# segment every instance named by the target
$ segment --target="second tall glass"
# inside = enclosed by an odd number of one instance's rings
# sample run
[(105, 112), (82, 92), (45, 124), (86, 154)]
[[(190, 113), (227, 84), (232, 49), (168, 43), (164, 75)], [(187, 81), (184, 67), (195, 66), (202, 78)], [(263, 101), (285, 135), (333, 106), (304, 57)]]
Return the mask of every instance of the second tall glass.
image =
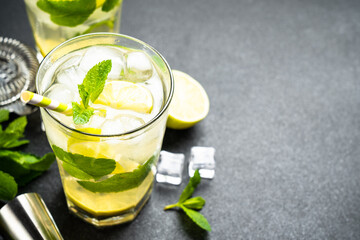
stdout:
[(84, 34), (95, 32), (110, 32), (119, 33), (120, 29), (120, 25), (122, 4), (122, 0), (117, 0), (113, 1), (107, 0), (86, 0), (66, 1), (62, 0), (58, 1), (46, 0), (24, 0), (28, 16), (35, 40), (38, 59), (41, 59), (55, 47), (61, 43), (71, 38)]

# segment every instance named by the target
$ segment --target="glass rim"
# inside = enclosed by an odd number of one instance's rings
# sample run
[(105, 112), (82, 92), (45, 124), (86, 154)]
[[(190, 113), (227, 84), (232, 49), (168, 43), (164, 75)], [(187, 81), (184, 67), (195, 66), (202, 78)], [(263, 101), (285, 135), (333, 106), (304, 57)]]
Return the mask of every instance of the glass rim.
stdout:
[[(169, 72), (170, 80), (170, 87), (168, 97), (164, 105), (161, 109), (152, 119), (141, 126), (128, 131), (117, 134), (108, 134), (104, 135), (100, 134), (86, 133), (71, 127), (64, 124), (50, 113), (48, 109), (44, 108), (43, 109), (50, 117), (63, 127), (71, 131), (88, 136), (97, 137), (102, 137), (106, 138), (127, 136), (140, 131), (146, 128), (151, 125), (159, 119), (165, 112), (169, 106), (174, 93), (174, 80), (172, 72), (170, 67), (165, 58), (154, 48), (148, 44), (136, 38), (127, 35), (116, 33), (96, 32), (98, 33), (91, 33), (78, 36), (67, 40), (63, 42), (50, 51), (43, 59), (40, 64), (37, 72), (39, 72), (42, 67), (52, 54), (54, 52), (68, 43), (77, 39), (90, 37), (95, 36), (115, 36), (129, 39), (138, 43), (146, 47), (155, 53), (164, 62), (166, 67)], [(36, 74), (35, 84), (37, 92), (39, 90), (38, 83), (38, 74)]]

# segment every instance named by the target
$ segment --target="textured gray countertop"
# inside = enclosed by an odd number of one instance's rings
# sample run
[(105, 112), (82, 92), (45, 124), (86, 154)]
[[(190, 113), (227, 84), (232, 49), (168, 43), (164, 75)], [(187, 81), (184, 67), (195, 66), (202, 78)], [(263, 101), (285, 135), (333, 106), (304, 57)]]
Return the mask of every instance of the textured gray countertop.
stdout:
[[(175, 202), (185, 185), (178, 187), (156, 184), (151, 198), (138, 217), (131, 223), (99, 230), (68, 213), (56, 164), (47, 172), (18, 192), (37, 192), (43, 197), (65, 239), (288, 239), (360, 239), (360, 0), (305, 0), (301, 1), (267, 0), (190, 0), (186, 1), (166, 0), (124, 0), (121, 32), (138, 38), (150, 44), (162, 53), (173, 69), (179, 69), (191, 75), (201, 83), (208, 93), (211, 103), (210, 113), (204, 121), (190, 129), (182, 131), (167, 130), (164, 140), (163, 150), (185, 153), (187, 160), (192, 145), (216, 147), (216, 176), (212, 181), (202, 181), (195, 193), (204, 197), (208, 201), (202, 212), (211, 223), (213, 232), (207, 233), (195, 226), (184, 214), (174, 211), (165, 212), (161, 209), (167, 204)], [(0, 35), (15, 38), (29, 45), (34, 44), (23, 1), (2, 1), (0, 9)], [(40, 127), (39, 111), (30, 115), (26, 135), (32, 142), (22, 150), (41, 155), (51, 150)], [(187, 182), (188, 178), (186, 173), (183, 180)]]

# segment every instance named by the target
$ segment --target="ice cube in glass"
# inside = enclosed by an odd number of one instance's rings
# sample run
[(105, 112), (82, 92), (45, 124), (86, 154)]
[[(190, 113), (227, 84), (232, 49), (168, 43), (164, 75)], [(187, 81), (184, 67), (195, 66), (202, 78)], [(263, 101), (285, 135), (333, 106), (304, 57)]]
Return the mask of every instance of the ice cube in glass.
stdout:
[(214, 177), (215, 173), (215, 157), (214, 159), (215, 152), (215, 148), (211, 147), (202, 147), (196, 146), (191, 148), (191, 154), (189, 162), (189, 166), (188, 170), (189, 172), (189, 176), (192, 177), (193, 176), (196, 169), (199, 169), (200, 176), (203, 178), (211, 179)]
[(157, 182), (163, 183), (167, 183), (175, 185), (180, 185), (182, 180), (182, 174), (184, 163), (185, 158), (184, 154), (178, 153), (173, 153), (165, 151), (161, 151), (158, 165), (157, 170), (156, 178)]
[(148, 57), (144, 53), (140, 52), (131, 52), (127, 54), (126, 59), (126, 78), (132, 80), (130, 81), (138, 82), (142, 82), (148, 80), (153, 74), (153, 67)]

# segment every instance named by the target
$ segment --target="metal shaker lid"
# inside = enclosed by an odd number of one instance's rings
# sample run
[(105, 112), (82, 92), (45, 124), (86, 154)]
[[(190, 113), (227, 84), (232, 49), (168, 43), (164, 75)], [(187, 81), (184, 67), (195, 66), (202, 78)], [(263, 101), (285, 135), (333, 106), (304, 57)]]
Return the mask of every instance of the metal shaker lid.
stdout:
[(5, 108), (12, 112), (15, 112), (20, 115), (24, 115), (33, 112), (36, 108), (22, 104), (20, 100), (20, 93), (24, 90), (35, 91), (35, 80), (36, 72), (39, 66), (36, 56), (33, 50), (21, 43), (17, 40), (0, 36), (0, 108)]

